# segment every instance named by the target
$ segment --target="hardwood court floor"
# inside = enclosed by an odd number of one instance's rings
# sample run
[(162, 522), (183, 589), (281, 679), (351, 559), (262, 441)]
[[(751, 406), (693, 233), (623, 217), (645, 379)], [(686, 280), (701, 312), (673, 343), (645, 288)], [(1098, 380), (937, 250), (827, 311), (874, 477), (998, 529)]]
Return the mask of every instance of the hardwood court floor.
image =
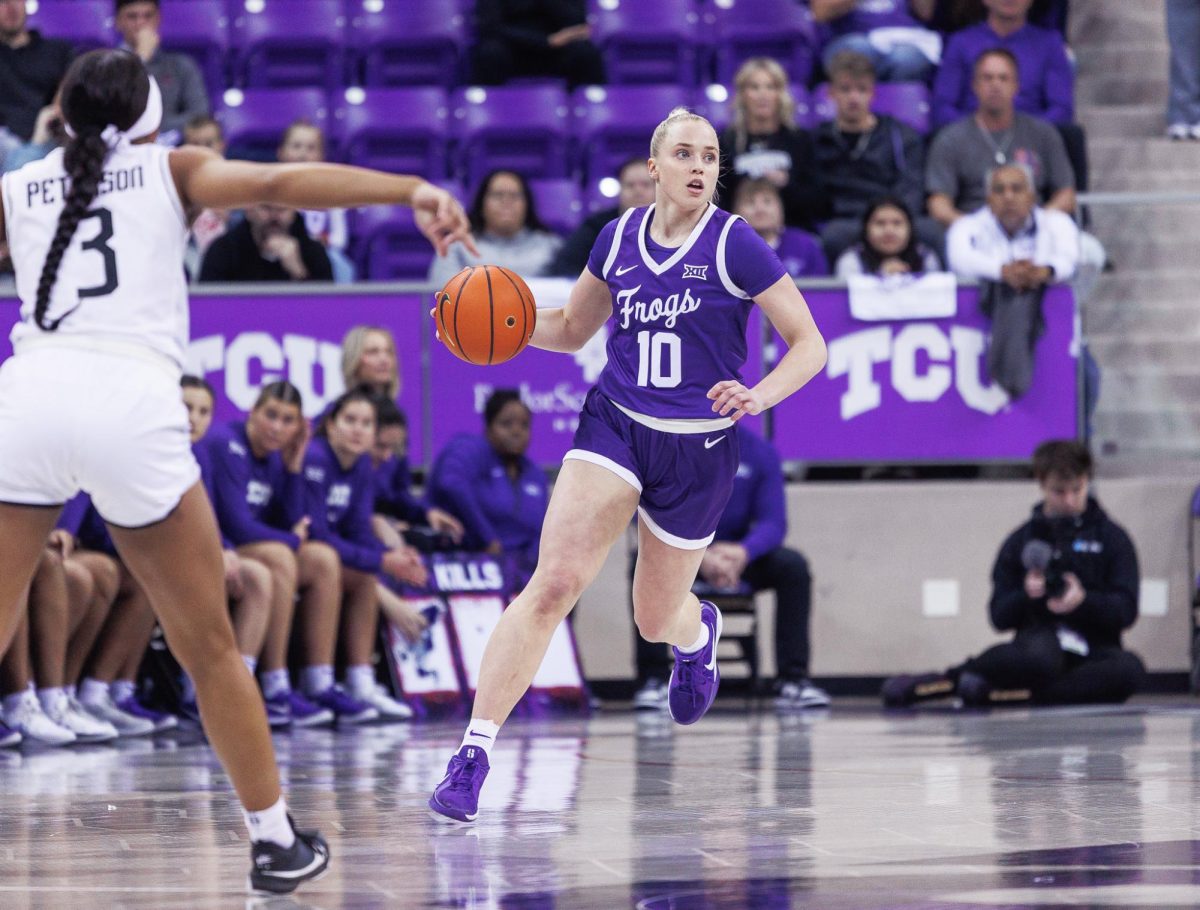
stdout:
[(938, 908), (1193, 907), (1200, 905), (1200, 710), (1188, 699), (1114, 709), (888, 714), (864, 703), (837, 703), (830, 714), (786, 717), (732, 700), (694, 728), (675, 728), (664, 718), (608, 709), (587, 721), (513, 722), (502, 732), (475, 831), (445, 828), (428, 819), (423, 803), (460, 734), (460, 723), (297, 732), (275, 738), (296, 815), (329, 835), (336, 863), (329, 875), (293, 898), (248, 904), (243, 888), (249, 857), (240, 815), (209, 749), (194, 733), (71, 749), (0, 753), (0, 909), (81, 908), (478, 908), (482, 910), (749, 910), (919, 910)]

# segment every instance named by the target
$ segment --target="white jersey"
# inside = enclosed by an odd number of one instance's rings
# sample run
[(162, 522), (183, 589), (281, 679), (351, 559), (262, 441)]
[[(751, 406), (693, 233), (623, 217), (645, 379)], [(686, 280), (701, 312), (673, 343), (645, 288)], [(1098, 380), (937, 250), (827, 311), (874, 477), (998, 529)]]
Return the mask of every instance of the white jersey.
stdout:
[(21, 305), (21, 319), (10, 335), (17, 350), (23, 340), (57, 335), (71, 340), (104, 339), (146, 346), (168, 357), (182, 369), (189, 330), (187, 289), (183, 266), (188, 231), (183, 207), (170, 173), (167, 148), (149, 143), (119, 146), (108, 157), (96, 197), (79, 224), (60, 265), (45, 322), (66, 316), (53, 335), (36, 326), (33, 316), (42, 268), (54, 235), (69, 184), (64, 167), (62, 148), (5, 176), (0, 183), (8, 237)]

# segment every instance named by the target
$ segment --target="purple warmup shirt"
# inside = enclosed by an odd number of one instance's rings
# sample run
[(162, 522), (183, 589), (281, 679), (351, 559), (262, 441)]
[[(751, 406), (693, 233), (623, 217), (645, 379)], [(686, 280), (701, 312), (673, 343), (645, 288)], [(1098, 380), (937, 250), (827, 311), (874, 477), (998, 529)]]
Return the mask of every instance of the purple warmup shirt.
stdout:
[(117, 557), (117, 551), (104, 522), (87, 493), (80, 493), (66, 503), (55, 528), (65, 530), (77, 539), (81, 548)]
[(770, 443), (742, 427), (738, 427), (739, 462), (730, 497), (716, 529), (715, 540), (739, 543), (746, 549), (751, 562), (781, 546), (787, 532), (785, 493), (780, 457)]
[(909, 11), (907, 0), (857, 0), (855, 7), (852, 11), (828, 23), (835, 36), (850, 34), (867, 34), (875, 29), (888, 27), (927, 28), (924, 24), (915, 19)]
[(720, 380), (739, 379), (747, 350), (744, 330), (752, 300), (787, 274), (778, 257), (744, 220), (710, 205), (687, 240), (678, 250), (659, 246), (649, 236), (655, 206), (635, 208), (602, 229), (589, 257), (588, 270), (611, 288), (614, 309), (607, 346), (608, 361), (596, 386), (602, 395), (632, 411), (663, 419), (714, 419), (707, 391)]
[(203, 441), (212, 473), (213, 504), (221, 531), (235, 546), (264, 541), (278, 541), (294, 549), (299, 548), (300, 540), (290, 529), (304, 516), (304, 489), (300, 476), (287, 471), (280, 452), (273, 452), (261, 459), (254, 456), (242, 422), (232, 422), (213, 429)]
[(428, 520), (427, 507), (412, 492), (412, 484), (407, 459), (393, 456), (382, 462), (374, 468), (375, 498), (375, 512), (415, 525), (425, 524)]
[(810, 232), (794, 228), (789, 228), (784, 230), (780, 236), (775, 252), (789, 276), (793, 278), (826, 276), (830, 274), (829, 264), (819, 238)]
[(1067, 56), (1063, 37), (1058, 31), (1027, 25), (1003, 39), (997, 34), (984, 22), (955, 33), (948, 39), (933, 85), (933, 125), (936, 129), (976, 111), (978, 101), (971, 87), (975, 61), (986, 49), (1001, 48), (1011, 51), (1019, 63), (1019, 89), (1014, 104), (1018, 111), (1058, 124), (1074, 122), (1074, 74)]
[(374, 535), (371, 521), (374, 507), (374, 478), (370, 456), (364, 453), (348, 469), (344, 469), (326, 438), (317, 436), (309, 445), (306, 453), (303, 472), (305, 488), (306, 513), (311, 519), (310, 538), (327, 543), (337, 551), (343, 565), (362, 572), (375, 573), (379, 571), (385, 547)]

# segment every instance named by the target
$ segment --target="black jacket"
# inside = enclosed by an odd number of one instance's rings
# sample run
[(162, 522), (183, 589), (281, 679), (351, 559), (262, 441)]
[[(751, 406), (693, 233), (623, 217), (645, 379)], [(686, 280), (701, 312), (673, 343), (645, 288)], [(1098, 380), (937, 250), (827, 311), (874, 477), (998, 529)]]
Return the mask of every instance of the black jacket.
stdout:
[(609, 222), (618, 218), (620, 213), (618, 208), (600, 210), (586, 218), (564, 241), (546, 271), (546, 275), (577, 278), (586, 266), (593, 247), (600, 233)]
[[(1013, 630), (1020, 631), (1041, 626), (1066, 625), (1081, 634), (1093, 648), (1120, 646), (1121, 632), (1132, 625), (1138, 617), (1139, 571), (1134, 545), (1126, 532), (1109, 518), (1094, 498), (1089, 498), (1085, 512), (1076, 519), (1052, 520), (1045, 517), (1041, 504), (1034, 508), (1032, 519), (1012, 533), (1003, 544), (993, 569), (993, 593), (989, 607), (992, 624), (998, 631)], [(1055, 615), (1046, 608), (1046, 599), (1030, 600), (1023, 589), (1026, 569), (1022, 562), (1022, 553), (1026, 544), (1033, 538), (1048, 541), (1060, 555), (1063, 571), (1073, 572), (1079, 579), (1086, 593), (1084, 602), (1071, 614)]]
[[(280, 264), (263, 258), (253, 238), (248, 220), (243, 220), (213, 242), (204, 256), (198, 281), (203, 282), (224, 282), (291, 281), (290, 276)], [(300, 242), (301, 258), (308, 272), (307, 281), (332, 281), (332, 267), (328, 256), (321, 244), (309, 237), (305, 228), (303, 218), (298, 212), (288, 232)]]
[(925, 205), (924, 180), (924, 140), (915, 130), (889, 116), (879, 115), (876, 126), (869, 135), (857, 134), (853, 140), (837, 129), (835, 121), (824, 122), (816, 129), (814, 137), (815, 163), (825, 198), (823, 208), (835, 218), (862, 218), (871, 200), (884, 195), (895, 195), (905, 200), (913, 219), (924, 213)]
[(812, 139), (806, 130), (782, 128), (773, 134), (748, 136), (740, 143), (733, 127), (728, 127), (720, 137), (721, 163), (719, 206), (732, 212), (735, 192), (739, 182), (750, 177), (761, 176), (760, 171), (780, 169), (788, 172), (788, 182), (780, 189), (786, 225), (812, 230), (826, 214), (822, 209), (823, 195), (816, 174)]
[(25, 141), (30, 140), (39, 111), (51, 102), (74, 54), (71, 47), (66, 41), (44, 38), (37, 30), (30, 30), (30, 42), (15, 50), (0, 41), (0, 124)]

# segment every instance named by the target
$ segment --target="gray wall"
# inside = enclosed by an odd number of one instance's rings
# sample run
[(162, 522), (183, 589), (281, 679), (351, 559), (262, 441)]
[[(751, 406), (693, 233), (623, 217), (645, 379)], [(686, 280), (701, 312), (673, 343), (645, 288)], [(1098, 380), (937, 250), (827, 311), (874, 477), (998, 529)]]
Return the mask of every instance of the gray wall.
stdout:
[[(807, 554), (814, 574), (813, 676), (870, 676), (947, 667), (1001, 639), (989, 626), (986, 609), (991, 565), (1004, 536), (1026, 519), (1039, 494), (1032, 482), (975, 481), (927, 483), (805, 483), (788, 485), (789, 544)], [(1092, 487), (1106, 509), (1130, 533), (1138, 549), (1143, 583), (1142, 616), (1125, 639), (1153, 671), (1182, 671), (1189, 666), (1189, 592), (1187, 556), (1188, 507), (1193, 481), (1173, 479), (1105, 479)], [(626, 547), (618, 545), (575, 612), (575, 629), (587, 675), (593, 679), (627, 679), (633, 675), (633, 630), (629, 609)], [(758, 603), (760, 648), (765, 673), (773, 673), (771, 596), (765, 594)]]

